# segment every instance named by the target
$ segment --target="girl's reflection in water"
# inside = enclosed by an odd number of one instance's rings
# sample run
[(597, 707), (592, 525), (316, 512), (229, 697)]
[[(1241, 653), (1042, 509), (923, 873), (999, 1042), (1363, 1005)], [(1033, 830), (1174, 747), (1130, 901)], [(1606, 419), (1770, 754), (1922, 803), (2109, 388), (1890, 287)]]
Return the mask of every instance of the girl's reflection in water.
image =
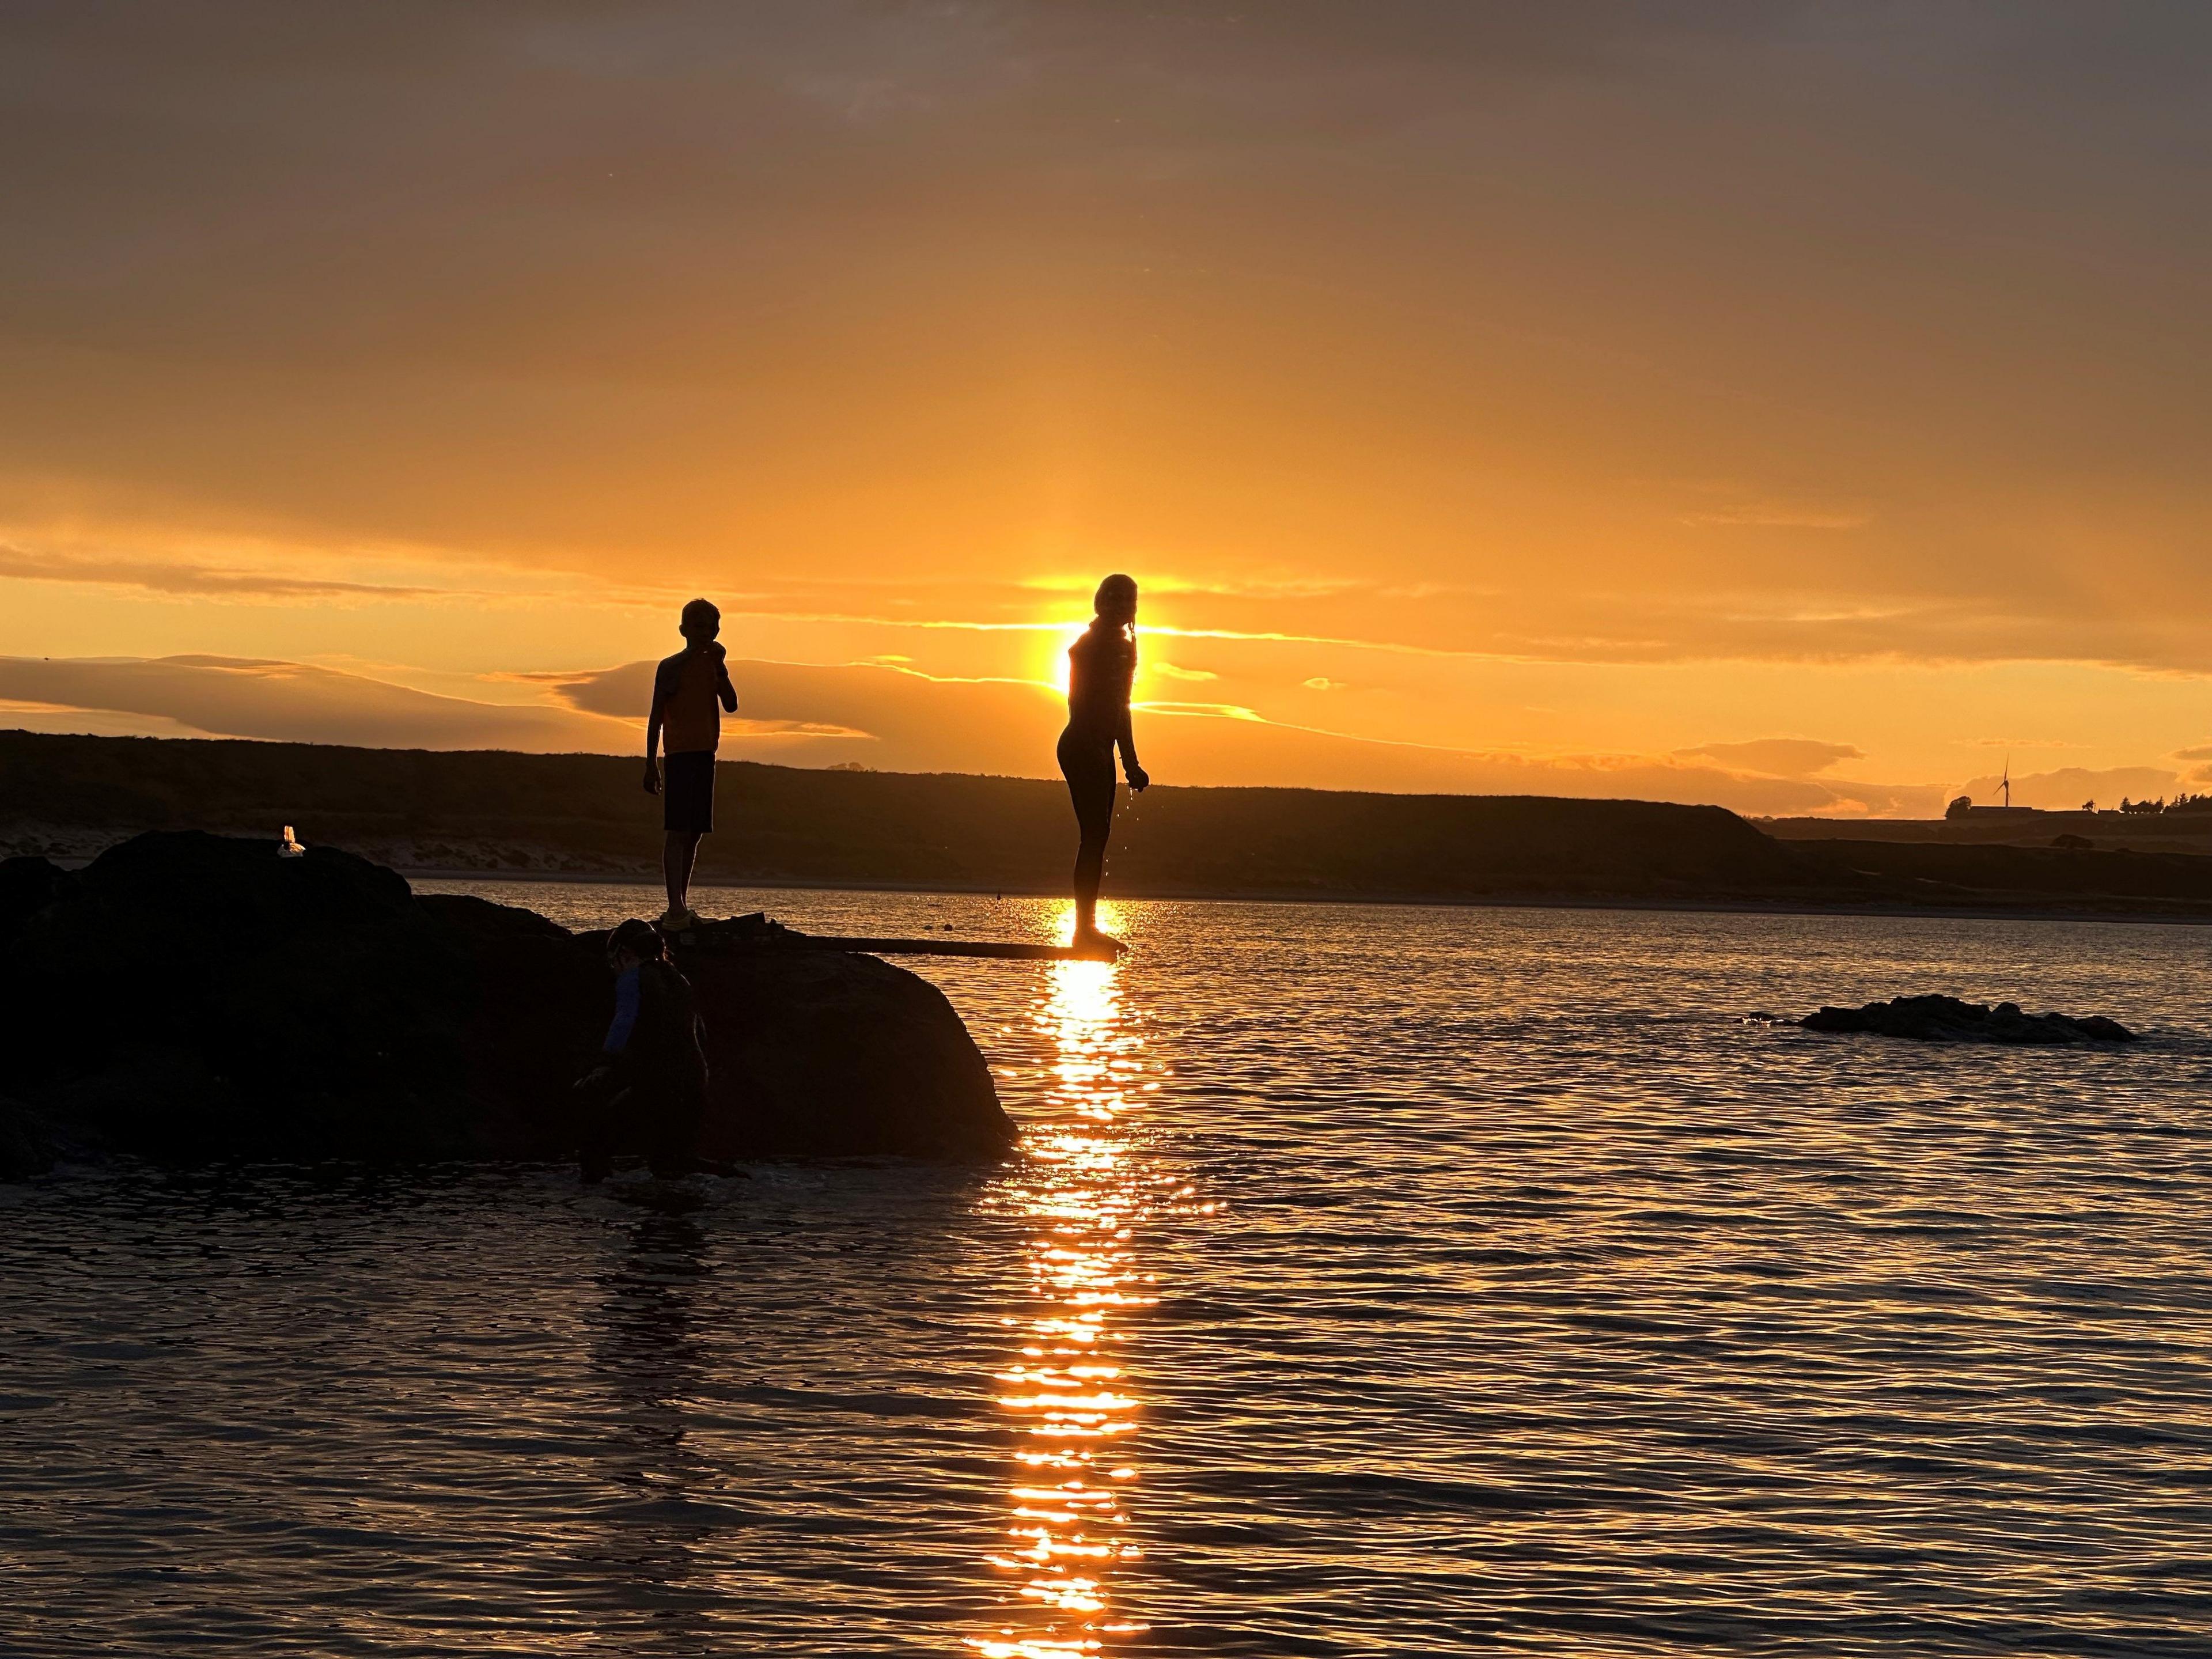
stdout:
[(1048, 1047), (1048, 1120), (1030, 1128), (1012, 1200), (1033, 1226), (1030, 1252), (1032, 1307), (1018, 1356), (1000, 1376), (999, 1403), (1018, 1431), (1007, 1549), (991, 1559), (1018, 1590), (995, 1631), (969, 1644), (994, 1659), (1060, 1659), (1100, 1651), (1113, 1638), (1145, 1628), (1114, 1605), (1121, 1577), (1140, 1553), (1127, 1535), (1127, 1502), (1137, 1478), (1127, 1455), (1139, 1405), (1120, 1359), (1127, 1315), (1154, 1300), (1133, 1261), (1132, 1235), (1146, 1214), (1145, 1187), (1129, 1139), (1131, 1110), (1142, 1098), (1140, 1048), (1121, 1007), (1120, 969), (1112, 963), (1055, 963), (1035, 1020)]

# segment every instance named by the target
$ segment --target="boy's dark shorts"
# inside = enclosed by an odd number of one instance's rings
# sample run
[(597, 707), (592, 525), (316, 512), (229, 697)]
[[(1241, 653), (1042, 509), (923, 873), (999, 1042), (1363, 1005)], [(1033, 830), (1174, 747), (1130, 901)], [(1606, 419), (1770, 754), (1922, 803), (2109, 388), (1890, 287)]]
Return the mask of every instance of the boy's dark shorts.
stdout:
[(665, 758), (663, 770), (664, 829), (668, 832), (702, 834), (712, 832), (716, 755), (712, 750), (668, 754)]

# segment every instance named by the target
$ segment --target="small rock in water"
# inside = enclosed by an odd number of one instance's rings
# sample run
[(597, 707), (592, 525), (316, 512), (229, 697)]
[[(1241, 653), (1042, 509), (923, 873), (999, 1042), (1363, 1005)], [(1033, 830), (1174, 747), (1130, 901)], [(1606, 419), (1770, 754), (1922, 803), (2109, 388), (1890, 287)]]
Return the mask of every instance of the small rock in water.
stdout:
[(2135, 1042), (2137, 1035), (2117, 1021), (2100, 1016), (2076, 1018), (2057, 1013), (2029, 1015), (2010, 1001), (1990, 1006), (1941, 995), (1926, 995), (1871, 1003), (1856, 1009), (1826, 1006), (1797, 1022), (1803, 1029), (1832, 1033), (1868, 1033), (1931, 1042), (1957, 1041), (2033, 1045), (2095, 1042)]

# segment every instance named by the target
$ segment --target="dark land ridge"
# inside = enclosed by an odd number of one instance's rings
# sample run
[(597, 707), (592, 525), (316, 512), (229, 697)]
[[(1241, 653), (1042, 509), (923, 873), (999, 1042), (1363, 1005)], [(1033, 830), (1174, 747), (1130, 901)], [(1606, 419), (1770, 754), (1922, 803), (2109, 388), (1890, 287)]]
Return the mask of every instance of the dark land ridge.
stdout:
[[(1115, 832), (1109, 890), (1121, 896), (1728, 905), (2116, 915), (2212, 921), (2212, 858), (2179, 852), (1888, 839), (1893, 825), (1851, 824), (1825, 838), (1780, 840), (1725, 809), (1636, 801), (1158, 786), (1125, 809)], [(647, 878), (658, 868), (659, 806), (639, 788), (637, 757), (382, 750), (229, 740), (77, 737), (0, 732), (0, 850), (82, 860), (140, 830), (192, 828), (267, 839), (289, 823), (307, 844), (346, 849), (405, 871)], [(1045, 780), (806, 769), (726, 761), (720, 769), (717, 832), (704, 842), (698, 878), (705, 884), (881, 886), (1042, 895), (1066, 891), (1074, 829), (1063, 786)]]
[[(230, 1158), (395, 1161), (568, 1158), (580, 1139), (575, 1079), (595, 1057), (613, 1006), (603, 934), (573, 934), (534, 913), (465, 896), (416, 896), (396, 872), (327, 846), (285, 860), (274, 842), (170, 830), (128, 840), (76, 873), (35, 857), (0, 860), (0, 1004), (10, 1011), (7, 1041), (0, 1046), (0, 1178), (37, 1172), (59, 1158), (123, 1153), (174, 1164)], [(709, 924), (683, 937), (675, 951), (703, 1015), (711, 1078), (701, 1152), (715, 1160), (891, 1155), (959, 1162), (995, 1159), (1015, 1139), (983, 1057), (943, 994), (927, 981), (872, 957), (831, 952), (758, 918)]]

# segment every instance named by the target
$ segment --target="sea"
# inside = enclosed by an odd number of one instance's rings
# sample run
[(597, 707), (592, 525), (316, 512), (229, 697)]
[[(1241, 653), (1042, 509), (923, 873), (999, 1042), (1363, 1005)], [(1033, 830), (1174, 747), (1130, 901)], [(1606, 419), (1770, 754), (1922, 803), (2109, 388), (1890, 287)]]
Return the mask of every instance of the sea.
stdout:
[[(1131, 951), (1119, 965), (905, 958), (944, 989), (989, 1058), (1022, 1145), (1000, 1168), (798, 1163), (662, 1183), (637, 1170), (589, 1190), (565, 1167), (82, 1169), (0, 1189), (0, 1651), (11, 1656), (935, 1655), (2109, 1656), (2212, 1652), (2212, 929), (2110, 922), (1158, 901), (1109, 907)], [(2118, 1018), (2146, 1035), (2120, 1048), (1998, 1048), (1814, 1034), (1761, 1016), (1931, 991)], [(699, 906), (829, 932), (1050, 939), (1068, 926), (1063, 903), (984, 895), (706, 890)], [(488, 882), (475, 890), (582, 927), (658, 908), (643, 887)]]

